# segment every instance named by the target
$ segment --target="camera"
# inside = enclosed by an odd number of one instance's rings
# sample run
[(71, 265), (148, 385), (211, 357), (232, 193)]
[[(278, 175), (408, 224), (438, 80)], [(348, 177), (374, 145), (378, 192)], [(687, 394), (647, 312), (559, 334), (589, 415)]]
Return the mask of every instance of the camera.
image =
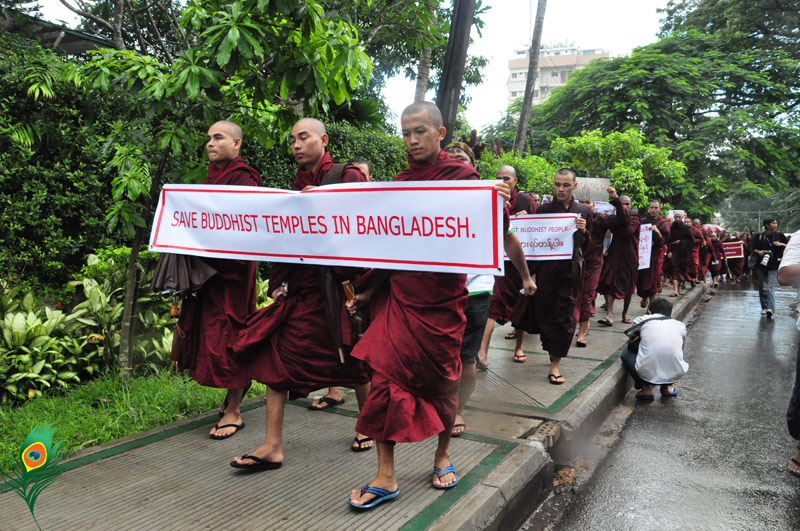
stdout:
[(768, 264), (771, 258), (771, 251), (766, 251), (763, 256), (760, 262), (761, 267), (766, 267)]

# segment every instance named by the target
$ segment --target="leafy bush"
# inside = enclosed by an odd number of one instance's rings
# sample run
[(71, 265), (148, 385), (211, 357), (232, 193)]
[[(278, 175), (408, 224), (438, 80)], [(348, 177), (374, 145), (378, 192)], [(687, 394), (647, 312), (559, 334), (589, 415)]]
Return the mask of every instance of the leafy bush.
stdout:
[(485, 150), (478, 163), (478, 168), (482, 179), (496, 179), (496, 172), (501, 166), (508, 165), (515, 168), (518, 179), (518, 190), (541, 194), (552, 194), (552, 178), (558, 167), (553, 165), (543, 158), (536, 156), (521, 156), (516, 152), (506, 152), (498, 156)]

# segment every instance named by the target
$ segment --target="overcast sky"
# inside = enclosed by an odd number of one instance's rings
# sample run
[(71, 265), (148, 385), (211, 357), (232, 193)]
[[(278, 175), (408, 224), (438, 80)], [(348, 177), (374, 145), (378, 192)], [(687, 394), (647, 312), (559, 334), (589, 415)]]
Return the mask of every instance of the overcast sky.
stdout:
[[(582, 48), (604, 48), (613, 56), (628, 55), (634, 47), (655, 42), (661, 16), (655, 11), (667, 5), (667, 0), (550, 0), (546, 7), (542, 43), (571, 42)], [(468, 89), (472, 99), (466, 114), (470, 125), (479, 129), (500, 119), (507, 106), (507, 93), (508, 61), (514, 57), (514, 51), (529, 46), (537, 0), (484, 0), (483, 4), (492, 7), (483, 17), (485, 25), (480, 38), (473, 29), (473, 43), (469, 53), (487, 56), (489, 60), (483, 85)], [(406, 105), (412, 101), (414, 92), (414, 81), (400, 77), (389, 81), (383, 95), (397, 116)], [(62, 20), (74, 26), (76, 18), (57, 0), (41, 0), (43, 18), (53, 21)], [(429, 93), (428, 99), (434, 100), (435, 94)]]

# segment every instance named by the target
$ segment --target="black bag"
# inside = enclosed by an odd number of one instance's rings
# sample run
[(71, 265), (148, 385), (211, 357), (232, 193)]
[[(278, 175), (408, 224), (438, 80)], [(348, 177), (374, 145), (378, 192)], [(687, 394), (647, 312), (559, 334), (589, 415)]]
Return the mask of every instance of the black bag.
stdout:
[(641, 328), (647, 323), (653, 321), (672, 319), (662, 315), (657, 317), (652, 317), (636, 324), (623, 331), (629, 339), (627, 346), (627, 349), (637, 354), (641, 340)]

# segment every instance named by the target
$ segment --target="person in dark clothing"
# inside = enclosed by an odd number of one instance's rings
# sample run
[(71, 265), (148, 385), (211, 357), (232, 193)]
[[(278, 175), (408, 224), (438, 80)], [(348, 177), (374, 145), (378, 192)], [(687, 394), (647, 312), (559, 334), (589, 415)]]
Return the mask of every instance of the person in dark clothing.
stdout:
[[(792, 394), (787, 411), (787, 426), (791, 437), (798, 441), (796, 454), (789, 460), (788, 471), (794, 475), (800, 477), (800, 344), (797, 355), (795, 381)], [(777, 280), (782, 285), (800, 286), (800, 231), (793, 234), (783, 254), (782, 262), (777, 273)], [(796, 327), (800, 328), (800, 318)]]
[(775, 308), (774, 287), (777, 281), (777, 272), (788, 240), (784, 234), (777, 231), (778, 223), (775, 218), (766, 218), (763, 222), (765, 230), (753, 238), (752, 251), (761, 258), (754, 268), (754, 277), (757, 283), (762, 313), (771, 319), (774, 313)]

